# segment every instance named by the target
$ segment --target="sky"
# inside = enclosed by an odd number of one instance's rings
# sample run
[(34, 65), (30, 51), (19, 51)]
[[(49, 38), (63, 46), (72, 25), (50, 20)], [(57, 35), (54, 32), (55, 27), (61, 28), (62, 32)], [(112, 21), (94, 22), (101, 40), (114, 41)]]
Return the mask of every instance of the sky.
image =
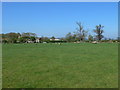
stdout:
[(69, 32), (75, 32), (77, 27), (76, 21), (78, 21), (82, 23), (84, 27), (85, 30), (88, 30), (88, 34), (96, 35), (95, 34), (93, 31), (94, 28), (95, 30), (95, 26), (100, 24), (104, 26), (103, 31), (104, 29), (104, 36), (108, 38), (117, 38), (118, 34), (118, 3), (116, 2), (3, 2), (2, 5), (2, 31), (3, 33), (16, 32), (21, 32), (19, 33), (26, 32), (31, 32), (35, 33), (39, 36), (45, 36), (50, 37), (54, 36), (58, 38), (59, 37), (65, 37), (65, 35)]
[(119, 0), (2, 0), (2, 2), (119, 2)]

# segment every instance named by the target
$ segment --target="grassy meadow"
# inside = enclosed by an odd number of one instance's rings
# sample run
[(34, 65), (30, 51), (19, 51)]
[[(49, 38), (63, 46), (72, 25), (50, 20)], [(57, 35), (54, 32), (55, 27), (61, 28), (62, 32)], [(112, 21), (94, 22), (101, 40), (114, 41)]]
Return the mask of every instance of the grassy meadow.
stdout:
[(97, 44), (85, 43), (76, 44), (78, 43), (64, 43), (60, 45), (56, 44), (49, 44), (51, 43), (46, 44), (42, 44), (38, 43), (40, 44), (3, 44), (2, 49), (3, 49), (2, 56), (3, 60), (2, 61), (2, 70), (3, 74), (2, 79), (3, 80), (2, 85), (3, 88), (117, 88), (118, 86), (118, 44), (114, 43), (101, 43)]

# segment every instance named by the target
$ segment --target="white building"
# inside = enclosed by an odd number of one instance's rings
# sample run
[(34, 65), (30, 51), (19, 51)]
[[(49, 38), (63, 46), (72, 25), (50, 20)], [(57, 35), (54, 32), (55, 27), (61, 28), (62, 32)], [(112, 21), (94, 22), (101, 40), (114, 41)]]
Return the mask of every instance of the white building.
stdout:
[(39, 43), (41, 41), (38, 39), (36, 39), (36, 43)]

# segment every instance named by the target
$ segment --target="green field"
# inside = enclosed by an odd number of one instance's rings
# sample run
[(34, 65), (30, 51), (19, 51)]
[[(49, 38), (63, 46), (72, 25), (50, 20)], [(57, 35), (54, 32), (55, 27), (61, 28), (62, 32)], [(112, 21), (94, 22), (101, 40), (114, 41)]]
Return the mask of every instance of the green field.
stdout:
[(3, 81), (2, 84), (3, 88), (117, 88), (118, 86), (118, 44), (114, 43), (98, 43), (100, 44), (83, 43), (79, 44), (75, 43), (65, 43), (61, 45), (55, 44), (5, 44), (2, 46), (3, 50), (3, 59), (2, 63), (3, 67), (3, 78), (2, 76)]

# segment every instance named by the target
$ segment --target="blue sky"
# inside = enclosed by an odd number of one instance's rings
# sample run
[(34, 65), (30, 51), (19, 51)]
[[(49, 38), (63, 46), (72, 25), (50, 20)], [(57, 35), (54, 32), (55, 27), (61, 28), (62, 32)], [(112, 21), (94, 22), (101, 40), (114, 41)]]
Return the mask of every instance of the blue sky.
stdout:
[(88, 30), (90, 34), (96, 35), (93, 33), (93, 29), (95, 29), (95, 26), (99, 24), (101, 24), (106, 27), (104, 27), (104, 36), (107, 37), (116, 38), (118, 35), (118, 3), (116, 2), (72, 2), (48, 2), (5, 2), (1, 5), (3, 5), (2, 10), (3, 8), (2, 16), (3, 14), (3, 22), (2, 20), (3, 28), (3, 33), (14, 32), (21, 32), (19, 33), (26, 32), (33, 32), (37, 34), (39, 36), (45, 36), (49, 37), (53, 36), (58, 37), (64, 37), (68, 32), (72, 32), (76, 31), (77, 25), (76, 26), (76, 21), (80, 21), (84, 25), (84, 29)]

